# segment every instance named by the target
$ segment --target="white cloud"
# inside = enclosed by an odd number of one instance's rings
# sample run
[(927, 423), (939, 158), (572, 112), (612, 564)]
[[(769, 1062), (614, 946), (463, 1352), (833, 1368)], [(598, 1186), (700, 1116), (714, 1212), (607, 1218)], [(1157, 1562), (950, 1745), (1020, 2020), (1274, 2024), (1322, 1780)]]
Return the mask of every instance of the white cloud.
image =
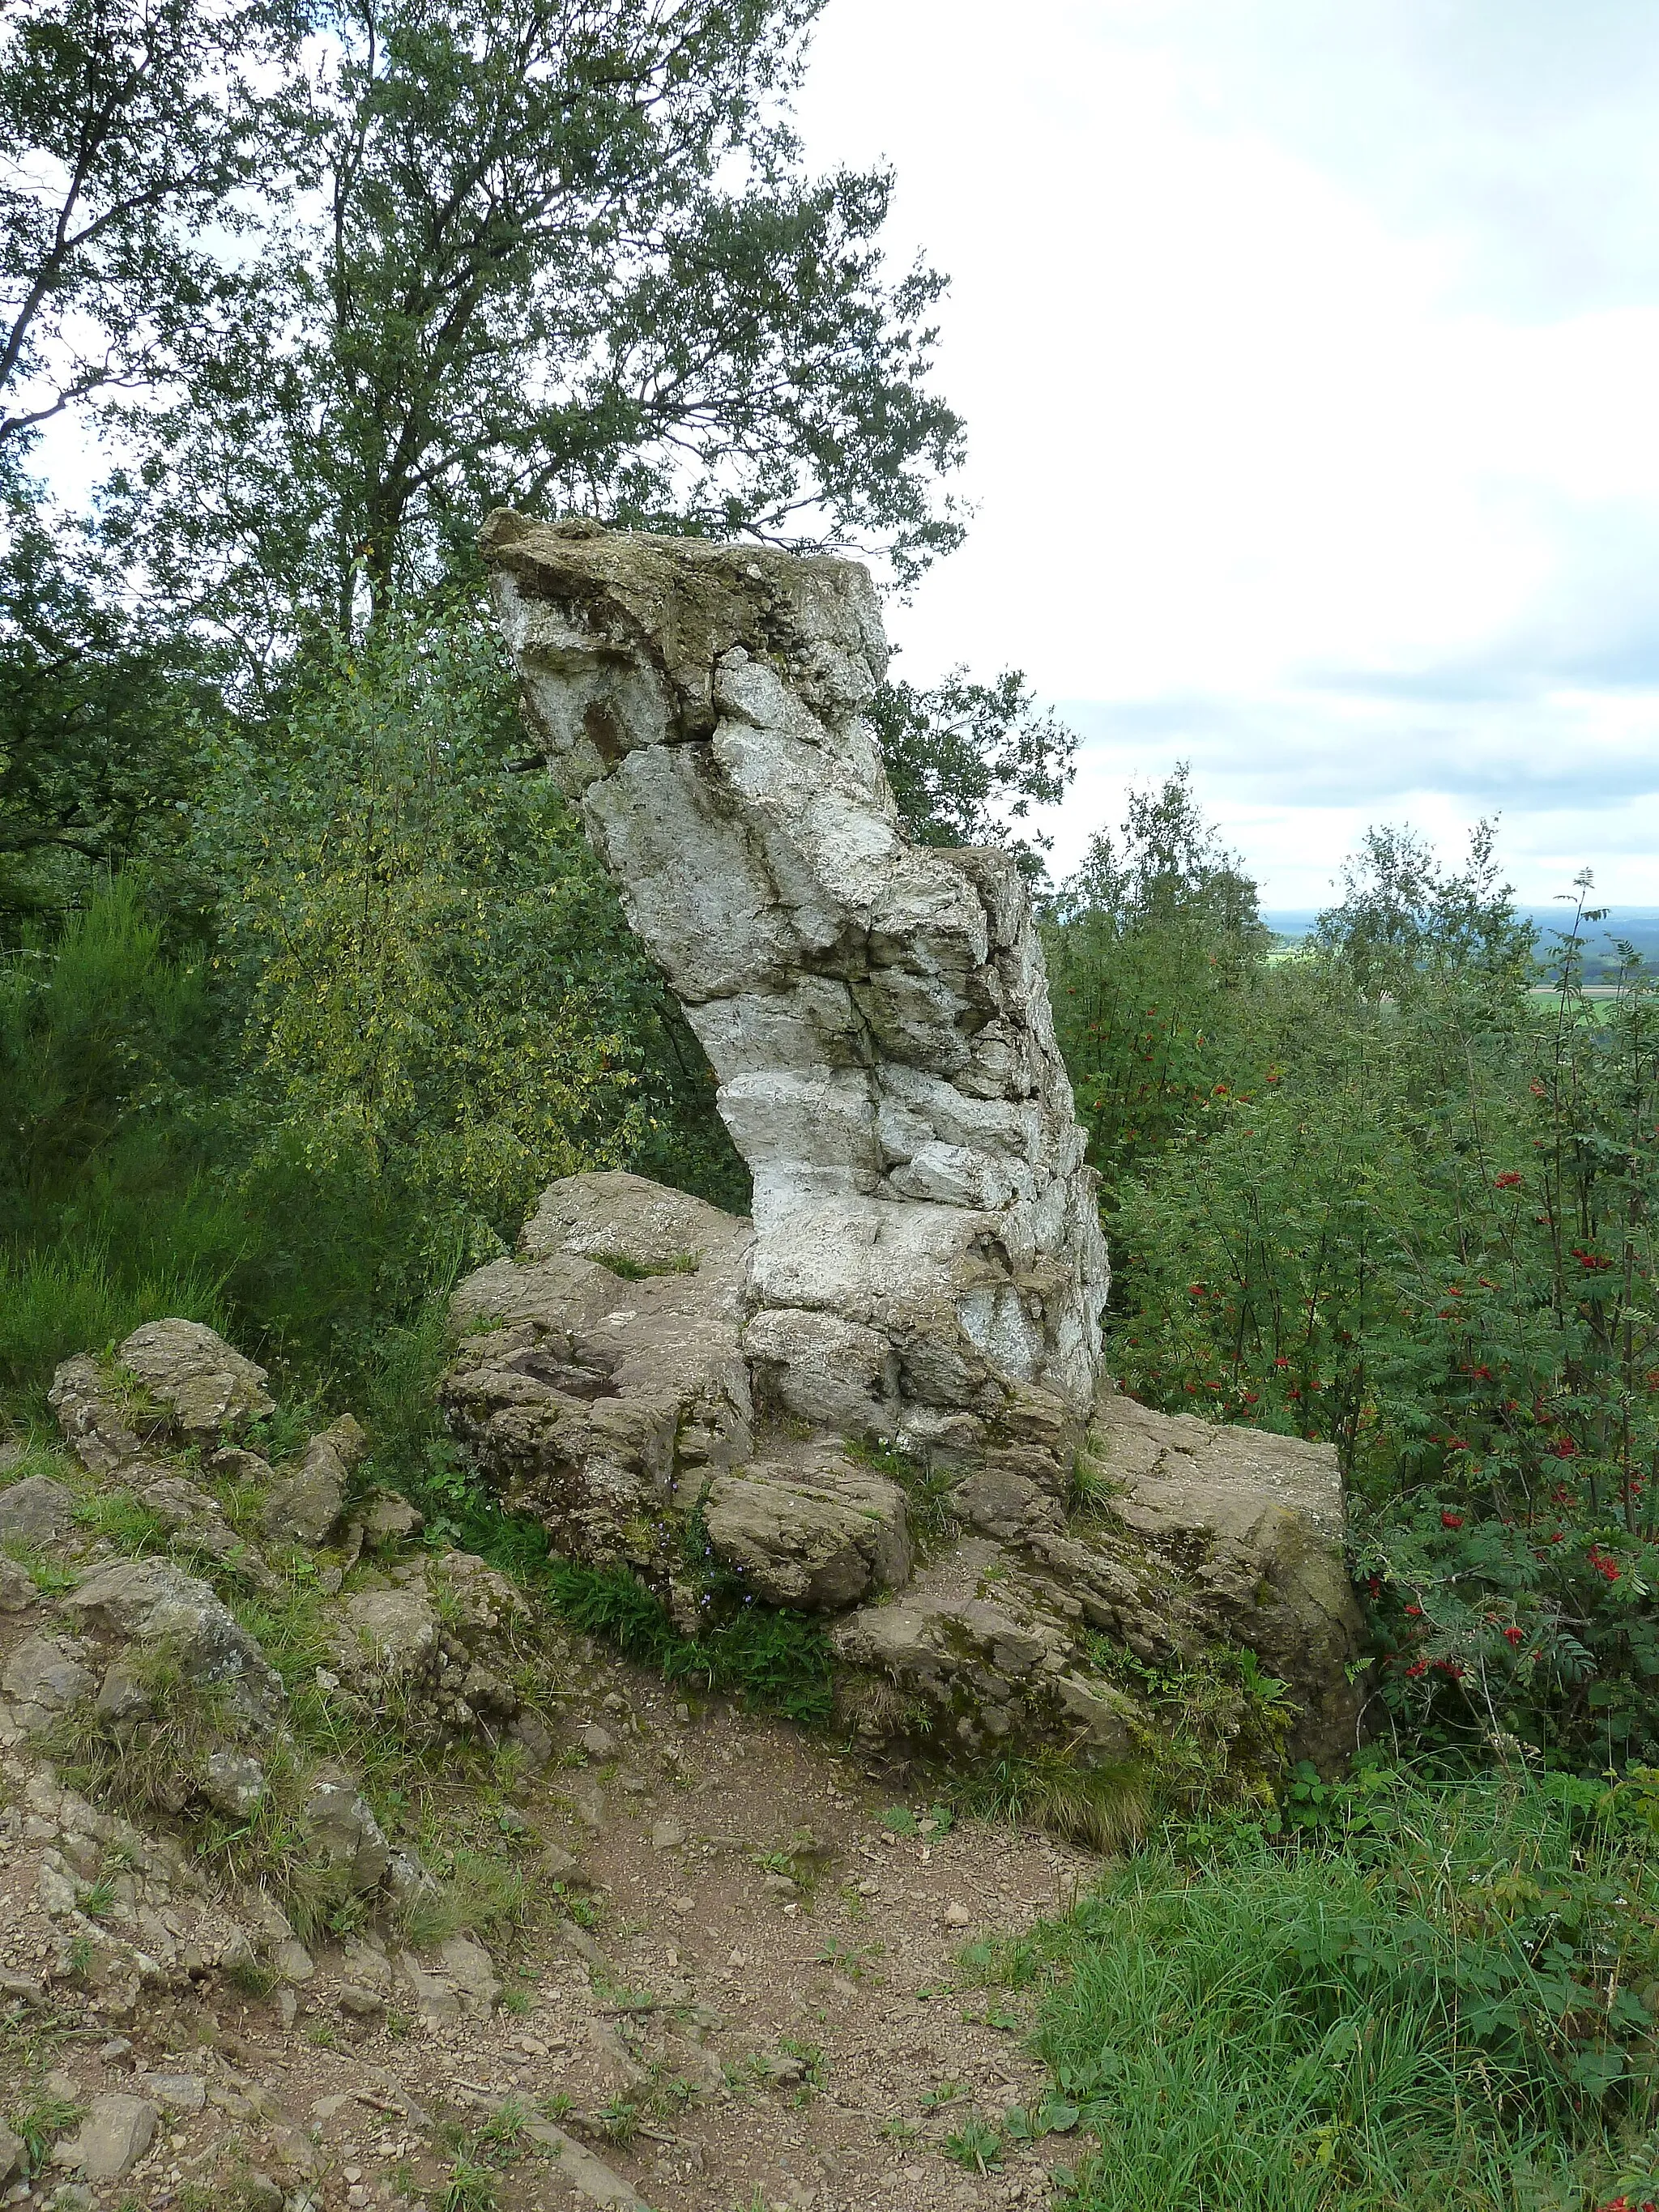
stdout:
[(1652, 902), (1659, 787), (1659, 15), (1606, 0), (1030, 0), (1015, 14), (981, 0), (830, 0), (802, 110), (813, 157), (896, 160), (898, 230), (952, 273), (939, 381), (968, 416), (978, 520), (969, 541), (892, 620), (908, 672), (923, 676), (956, 659), (1023, 665), (1044, 695), (1073, 702), (1089, 740), (1075, 797), (1056, 825), (1062, 864), (1120, 805), (1122, 783), (1190, 757), (1200, 791), (1280, 905), (1315, 902), (1367, 820), (1409, 818), (1443, 836), (1501, 806), (1505, 853), (1524, 896), (1547, 899), (1586, 860), (1610, 896)]

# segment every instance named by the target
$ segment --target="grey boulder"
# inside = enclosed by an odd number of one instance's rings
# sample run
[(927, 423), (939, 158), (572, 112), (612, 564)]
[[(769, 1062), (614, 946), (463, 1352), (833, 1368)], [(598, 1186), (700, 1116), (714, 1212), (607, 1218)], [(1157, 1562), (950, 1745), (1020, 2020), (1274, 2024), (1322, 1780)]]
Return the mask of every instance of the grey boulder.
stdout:
[(341, 1524), (350, 1474), (367, 1449), (367, 1437), (355, 1419), (347, 1413), (309, 1441), (299, 1470), (280, 1480), (271, 1492), (261, 1520), (265, 1535), (272, 1540), (317, 1547), (325, 1543)]
[(343, 1875), (350, 1889), (363, 1893), (375, 1887), (388, 1871), (392, 1853), (370, 1807), (349, 1782), (324, 1778), (314, 1784), (305, 1810), (313, 1850), (325, 1867)]
[(200, 1793), (209, 1805), (228, 1820), (246, 1820), (256, 1813), (267, 1795), (268, 1784), (264, 1768), (252, 1755), (220, 1748), (211, 1753), (206, 1760)]
[[(56, 1415), (62, 1434), (89, 1471), (100, 1474), (143, 1455), (146, 1442), (131, 1425), (114, 1391), (94, 1360), (82, 1353), (58, 1365), (47, 1401)], [(158, 1430), (164, 1425), (158, 1422), (148, 1425)]]
[(0, 1541), (13, 1541), (37, 1549), (56, 1545), (73, 1523), (76, 1503), (73, 1494), (64, 1486), (43, 1475), (26, 1478), (0, 1490)]
[(53, 2154), (54, 2162), (71, 2170), (78, 2170), (92, 2183), (112, 2183), (124, 2179), (149, 2148), (160, 2118), (158, 2105), (149, 2099), (112, 2094), (94, 2098), (76, 2134), (57, 2145)]
[(12, 1706), (18, 1725), (31, 1734), (44, 1727), (91, 1692), (94, 1677), (78, 1655), (64, 1642), (38, 1632), (15, 1647), (0, 1672), (0, 1690)]
[(896, 1589), (908, 1579), (911, 1562), (905, 1495), (890, 1480), (821, 1461), (805, 1469), (763, 1463), (712, 1480), (702, 1511), (715, 1557), (740, 1575), (751, 1592), (769, 1602), (813, 1612), (842, 1610), (874, 1589)]
[(91, 1577), (64, 1601), (91, 1629), (126, 1645), (171, 1653), (194, 1686), (222, 1691), (234, 1712), (247, 1723), (268, 1724), (286, 1703), (283, 1683), (261, 1649), (205, 1583), (165, 1560), (152, 1558), (119, 1563)]
[(118, 1361), (169, 1411), (171, 1425), (188, 1439), (206, 1440), (272, 1411), (275, 1402), (264, 1389), (267, 1371), (237, 1352), (210, 1328), (185, 1319), (169, 1318), (149, 1323), (134, 1331), (118, 1348)]

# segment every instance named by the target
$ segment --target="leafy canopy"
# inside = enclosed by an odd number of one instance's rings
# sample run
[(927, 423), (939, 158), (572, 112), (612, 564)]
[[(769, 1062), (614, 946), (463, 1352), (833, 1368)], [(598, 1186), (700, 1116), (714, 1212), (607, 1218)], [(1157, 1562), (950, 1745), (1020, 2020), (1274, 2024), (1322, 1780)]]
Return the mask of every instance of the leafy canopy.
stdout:
[(0, 482), (45, 422), (90, 397), (151, 382), (177, 365), (179, 348), (197, 318), (225, 293), (226, 271), (202, 242), (209, 224), (233, 229), (246, 216), (234, 196), (258, 180), (279, 139), (285, 100), (259, 83), (294, 59), (300, 10), (271, 0), (0, 0)]
[(338, 0), (310, 88), (303, 191), (289, 208), (261, 210), (260, 251), (232, 312), (204, 315), (173, 406), (129, 411), (125, 429), (140, 458), (117, 478), (116, 535), (173, 603), (223, 627), (257, 662), (313, 623), (347, 632), (362, 607), (471, 568), (477, 525), (493, 505), (592, 513), (621, 526), (877, 545), (908, 578), (961, 534), (933, 485), (960, 459), (960, 421), (927, 387), (939, 277), (921, 265), (890, 282), (878, 244), (893, 183), (886, 171), (808, 175), (785, 113), (817, 0)]

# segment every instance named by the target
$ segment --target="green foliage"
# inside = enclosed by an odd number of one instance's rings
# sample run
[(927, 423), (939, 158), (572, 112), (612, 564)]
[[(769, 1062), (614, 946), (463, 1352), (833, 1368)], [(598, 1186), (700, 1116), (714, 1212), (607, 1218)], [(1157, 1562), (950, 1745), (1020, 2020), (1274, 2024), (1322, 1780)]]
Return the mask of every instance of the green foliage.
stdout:
[(961, 1524), (951, 1498), (960, 1478), (956, 1471), (934, 1465), (929, 1460), (894, 1445), (854, 1438), (844, 1444), (847, 1458), (894, 1481), (905, 1494), (908, 1522), (918, 1558), (925, 1559), (958, 1534)]
[(1639, 1828), (1570, 1779), (1493, 1773), (1457, 1788), (1420, 1786), (1402, 1772), (1372, 1770), (1329, 1813), (1327, 1844), (1271, 1838), (1248, 1826), (1183, 1835), (1113, 1873), (1067, 1921), (1036, 1932), (1052, 1985), (1039, 2019), (1039, 2047), (1098, 2151), (1084, 2160), (1066, 2201), (1096, 2212), (1138, 2212), (1182, 2203), (1251, 2205), (1274, 2212), (1498, 2210), (1520, 2203), (1577, 2206), (1652, 2193), (1658, 2115), (1650, 2051), (1656, 1982), (1655, 1880)]
[(709, 1693), (735, 1694), (753, 1708), (775, 1711), (805, 1727), (824, 1725), (833, 1711), (829, 1639), (822, 1627), (807, 1617), (746, 1602), (730, 1617), (708, 1626), (693, 1639), (678, 1630), (662, 1603), (624, 1568), (596, 1569), (554, 1559), (546, 1569), (546, 1586), (562, 1615), (574, 1628), (608, 1639), (629, 1657), (652, 1668), (670, 1682), (699, 1685)]
[(178, 852), (198, 750), (198, 720), (216, 711), (218, 700), (200, 644), (122, 605), (118, 584), (81, 536), (38, 507), (21, 501), (5, 520), (0, 546), (0, 947), (12, 948), (31, 923), (39, 928), (94, 894), (101, 872), (137, 860), (163, 870)]
[(181, 342), (211, 301), (234, 290), (203, 243), (203, 233), (243, 227), (239, 191), (255, 179), (279, 105), (257, 81), (292, 54), (301, 13), (266, 0), (209, 8), (198, 0), (161, 0), (138, 12), (82, 0), (33, 0), (0, 14), (0, 135), (11, 159), (0, 193), (0, 484), (11, 455), (31, 442), (41, 423), (92, 395), (158, 379), (176, 365)]
[(120, 474), (112, 528), (142, 554), (163, 593), (211, 614), (257, 663), (319, 625), (348, 633), (365, 598), (382, 614), (392, 593), (473, 568), (477, 526), (504, 498), (541, 510), (597, 512), (633, 526), (875, 539), (908, 577), (961, 535), (933, 481), (960, 461), (960, 420), (928, 389), (939, 278), (921, 264), (890, 282), (879, 247), (893, 185), (885, 171), (807, 175), (785, 113), (817, 0), (599, 0), (576, 11), (552, 0), (445, 0), (442, 6), (353, 1), (331, 11), (327, 51), (307, 94), (305, 197), (252, 203), (261, 246), (235, 315), (204, 316), (175, 405), (129, 410), (124, 427), (142, 459)]
[(960, 666), (930, 690), (890, 680), (878, 690), (869, 713), (906, 835), (930, 847), (1007, 844), (1030, 874), (1040, 875), (1046, 838), (1026, 839), (1017, 833), (1033, 806), (1058, 804), (1073, 776), (1077, 736), (1052, 714), (1038, 714), (1024, 674), (1010, 669), (989, 684), (973, 681)]
[(1132, 793), (1117, 843), (1104, 830), (1096, 834), (1081, 869), (1063, 885), (1051, 907), (1045, 933), (1056, 1028), (1091, 1152), (1111, 1193), (1137, 1161), (1153, 1157), (1259, 1062), (1270, 1081), (1271, 1039), (1263, 1036), (1259, 1000), (1267, 936), (1256, 912), (1255, 887), (1203, 822), (1183, 766), (1156, 793)]
[(245, 973), (252, 1084), (242, 1107), (267, 1127), (247, 1172), (306, 1170), (374, 1183), (393, 1177), (426, 1222), (428, 1267), (447, 1249), (483, 1250), (523, 1217), (538, 1189), (555, 1176), (621, 1160), (633, 1135), (635, 1053), (605, 1021), (619, 1009), (594, 975), (593, 909), (605, 902), (580, 831), (544, 779), (510, 773), (520, 738), (497, 650), (467, 622), (385, 624), (360, 652), (340, 648), (295, 708), (281, 747), (262, 751), (245, 738), (226, 739), (202, 814), (201, 848), (218, 878), (225, 961)]
[[(1659, 1449), (1659, 1335), (1650, 1205), (1659, 1154), (1659, 997), (1632, 956), (1613, 1000), (1586, 997), (1582, 975), (1585, 908), (1559, 941), (1550, 995), (1534, 989), (1531, 933), (1516, 920), (1483, 828), (1455, 871), (1401, 832), (1373, 833), (1310, 951), (1285, 960), (1263, 953), (1245, 892), (1212, 854), (1180, 779), (1132, 818), (1128, 860), (1102, 852), (1097, 894), (1063, 894), (1052, 926), (1059, 1005), (1117, 1006), (1136, 932), (1098, 917), (1146, 915), (1145, 957), (1164, 960), (1164, 1030), (1061, 1020), (1109, 1183), (1114, 1261), (1113, 1364), (1146, 1401), (1331, 1441), (1348, 1475), (1381, 1657), (1381, 1694), (1413, 1740), (1523, 1738), (1598, 1759), (1659, 1757), (1659, 1645), (1646, 1620), (1659, 1562), (1652, 1503)], [(1122, 1101), (1158, 1108), (1146, 1122), (1126, 1121)]]

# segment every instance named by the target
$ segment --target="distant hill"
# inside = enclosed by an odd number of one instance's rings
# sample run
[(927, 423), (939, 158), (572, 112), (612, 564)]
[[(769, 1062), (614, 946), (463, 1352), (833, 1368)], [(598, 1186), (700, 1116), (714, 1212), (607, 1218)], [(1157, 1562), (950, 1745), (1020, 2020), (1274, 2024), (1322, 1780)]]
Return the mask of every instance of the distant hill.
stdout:
[[(1659, 967), (1659, 906), (1610, 906), (1605, 920), (1586, 929), (1585, 980), (1610, 980), (1619, 965), (1618, 943), (1621, 939), (1631, 944), (1650, 966)], [(1538, 928), (1540, 952), (1547, 958), (1554, 945), (1554, 934), (1567, 926), (1567, 908), (1559, 904), (1521, 908), (1518, 911)], [(1315, 910), (1263, 909), (1263, 920), (1277, 936), (1292, 942), (1310, 934), (1318, 917)]]

